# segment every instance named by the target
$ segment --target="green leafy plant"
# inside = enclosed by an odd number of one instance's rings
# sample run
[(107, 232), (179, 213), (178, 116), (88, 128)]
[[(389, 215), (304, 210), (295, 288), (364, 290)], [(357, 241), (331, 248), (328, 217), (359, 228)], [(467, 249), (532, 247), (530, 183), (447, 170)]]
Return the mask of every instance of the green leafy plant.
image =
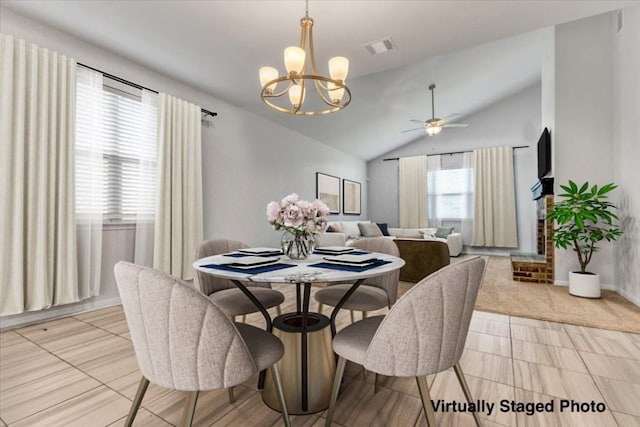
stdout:
[(577, 254), (582, 273), (587, 273), (586, 268), (595, 252), (599, 249), (596, 244), (602, 240), (613, 241), (622, 234), (621, 228), (613, 223), (619, 218), (614, 214), (613, 210), (617, 209), (613, 204), (607, 201), (608, 193), (617, 188), (616, 184), (610, 183), (600, 187), (593, 185), (589, 190), (589, 183), (585, 182), (580, 187), (570, 179), (568, 186), (563, 185), (559, 186), (566, 192), (558, 195), (563, 200), (555, 204), (553, 209), (548, 216), (548, 220), (555, 220), (557, 226), (553, 231), (553, 239), (555, 247), (565, 249), (572, 248)]

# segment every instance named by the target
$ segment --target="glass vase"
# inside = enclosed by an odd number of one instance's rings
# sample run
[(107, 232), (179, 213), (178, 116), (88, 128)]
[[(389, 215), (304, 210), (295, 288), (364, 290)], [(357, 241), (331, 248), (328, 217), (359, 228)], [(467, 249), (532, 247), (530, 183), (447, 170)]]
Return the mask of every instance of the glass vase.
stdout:
[(281, 247), (284, 254), (292, 260), (303, 260), (308, 258), (312, 254), (315, 247), (315, 240), (312, 235), (291, 233), (287, 231), (283, 235), (281, 239)]

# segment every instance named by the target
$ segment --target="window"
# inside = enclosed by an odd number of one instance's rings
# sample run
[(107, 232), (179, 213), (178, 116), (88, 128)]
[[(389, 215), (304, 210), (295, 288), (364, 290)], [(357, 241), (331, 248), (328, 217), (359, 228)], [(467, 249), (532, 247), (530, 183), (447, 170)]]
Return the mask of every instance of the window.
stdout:
[(470, 153), (462, 153), (454, 155), (432, 156), (428, 157), (427, 191), (428, 209), (430, 218), (442, 220), (458, 220), (471, 219), (473, 215), (473, 170), (471, 166), (471, 160)]
[(104, 222), (119, 223), (135, 222), (140, 219), (152, 219), (155, 211), (155, 179), (157, 120), (156, 95), (138, 90), (103, 77), (99, 74), (78, 66), (78, 79), (76, 97), (76, 211), (79, 220), (101, 214)]

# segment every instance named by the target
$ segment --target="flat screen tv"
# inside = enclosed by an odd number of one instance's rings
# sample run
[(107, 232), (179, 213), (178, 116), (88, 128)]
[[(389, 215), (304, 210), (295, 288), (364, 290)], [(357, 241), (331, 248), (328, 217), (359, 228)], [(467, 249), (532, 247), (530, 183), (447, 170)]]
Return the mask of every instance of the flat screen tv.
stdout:
[(551, 141), (549, 129), (545, 128), (540, 137), (537, 145), (538, 155), (537, 159), (538, 161), (538, 178), (545, 177), (551, 170)]

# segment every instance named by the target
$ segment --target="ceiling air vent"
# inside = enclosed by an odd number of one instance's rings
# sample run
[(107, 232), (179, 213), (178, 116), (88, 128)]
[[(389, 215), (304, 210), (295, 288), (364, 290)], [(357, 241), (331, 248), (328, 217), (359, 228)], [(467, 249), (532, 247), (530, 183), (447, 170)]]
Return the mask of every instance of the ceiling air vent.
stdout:
[(392, 50), (398, 49), (390, 37), (376, 41), (370, 42), (364, 45), (367, 50), (371, 55), (375, 55), (383, 53)]

